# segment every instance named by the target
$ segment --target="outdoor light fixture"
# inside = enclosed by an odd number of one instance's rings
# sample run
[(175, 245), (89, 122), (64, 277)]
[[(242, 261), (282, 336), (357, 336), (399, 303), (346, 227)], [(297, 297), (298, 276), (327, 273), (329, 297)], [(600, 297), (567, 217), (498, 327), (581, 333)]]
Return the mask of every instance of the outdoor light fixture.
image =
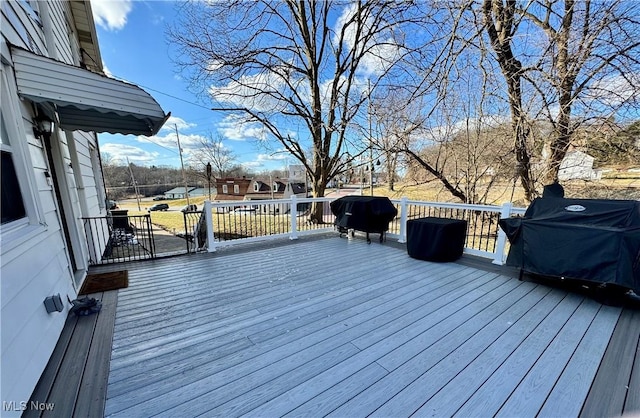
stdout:
[(45, 136), (49, 136), (53, 130), (53, 123), (49, 118), (45, 117), (39, 115), (35, 120), (35, 124), (33, 128), (34, 136), (41, 138)]

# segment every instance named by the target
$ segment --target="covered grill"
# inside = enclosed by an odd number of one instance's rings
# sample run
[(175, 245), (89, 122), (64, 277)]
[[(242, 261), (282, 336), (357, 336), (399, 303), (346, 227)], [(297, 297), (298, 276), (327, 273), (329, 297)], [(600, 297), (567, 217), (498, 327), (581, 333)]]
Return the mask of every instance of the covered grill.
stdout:
[(511, 244), (506, 264), (518, 267), (523, 271), (543, 275), (585, 280), (605, 284), (612, 284), (640, 293), (640, 202), (623, 200), (602, 200), (547, 198), (540, 198), (533, 201), (522, 218), (511, 218), (500, 220), (500, 226), (505, 232)]
[(397, 216), (397, 210), (391, 201), (386, 197), (345, 196), (330, 203), (332, 212), (336, 217), (335, 222), (340, 232), (345, 232), (349, 229), (361, 231), (367, 233), (367, 242), (370, 242), (369, 233), (380, 233), (380, 243), (384, 238), (384, 234), (389, 228), (389, 223)]

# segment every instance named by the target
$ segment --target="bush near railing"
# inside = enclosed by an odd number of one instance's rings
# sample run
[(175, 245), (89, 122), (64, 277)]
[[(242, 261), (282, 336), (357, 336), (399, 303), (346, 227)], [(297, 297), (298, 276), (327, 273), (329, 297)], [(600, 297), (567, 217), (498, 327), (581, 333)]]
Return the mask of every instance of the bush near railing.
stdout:
[[(334, 217), (328, 204), (334, 199), (326, 198), (293, 198), (285, 199), (259, 201), (205, 202), (205, 216), (210, 216), (208, 232), (208, 251), (215, 251), (216, 246), (265, 239), (280, 236), (288, 236), (295, 240), (300, 234), (324, 232), (333, 230)], [(499, 219), (524, 213), (525, 208), (513, 208), (510, 202), (500, 206), (413, 201), (404, 198), (392, 201), (398, 210), (398, 216), (391, 222), (387, 237), (397, 238), (399, 242), (406, 242), (406, 224), (408, 220), (426, 217), (439, 217), (467, 220), (468, 226), (465, 247), (466, 253), (493, 258), (495, 263), (501, 264), (504, 258), (506, 238), (498, 226)], [(313, 201), (323, 202), (325, 223), (315, 224), (308, 222), (308, 211)]]

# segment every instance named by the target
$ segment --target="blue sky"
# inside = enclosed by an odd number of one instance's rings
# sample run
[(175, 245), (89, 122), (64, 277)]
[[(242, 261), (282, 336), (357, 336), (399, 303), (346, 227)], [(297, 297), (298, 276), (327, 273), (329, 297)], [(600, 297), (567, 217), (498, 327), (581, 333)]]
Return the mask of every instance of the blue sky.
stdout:
[(223, 146), (231, 149), (240, 164), (256, 172), (274, 169), (283, 169), (287, 163), (294, 163), (293, 159), (282, 154), (273, 155), (258, 147), (251, 130), (235, 126), (225, 114), (210, 110), (210, 104), (202, 102), (188, 91), (186, 82), (180, 78), (170, 58), (170, 52), (165, 33), (166, 25), (171, 23), (176, 12), (172, 1), (91, 0), (105, 72), (111, 76), (136, 84), (151, 94), (166, 112), (171, 112), (172, 116), (157, 135), (149, 138), (130, 135), (99, 134), (101, 152), (108, 154), (114, 159), (126, 163), (126, 158), (137, 165), (180, 166), (175, 130), (177, 126), (186, 161), (201, 137), (211, 134), (224, 136)]

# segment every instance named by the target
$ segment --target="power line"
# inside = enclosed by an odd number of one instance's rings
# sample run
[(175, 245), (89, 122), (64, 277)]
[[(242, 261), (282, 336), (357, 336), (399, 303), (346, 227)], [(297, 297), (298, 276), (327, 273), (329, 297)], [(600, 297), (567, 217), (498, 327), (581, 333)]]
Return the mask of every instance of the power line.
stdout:
[(163, 92), (153, 88), (141, 84), (137, 84), (140, 86), (146, 89), (148, 89), (157, 93), (162, 94), (164, 95), (191, 105), (205, 109), (211, 111), (211, 108), (206, 106), (195, 103), (168, 93)]

